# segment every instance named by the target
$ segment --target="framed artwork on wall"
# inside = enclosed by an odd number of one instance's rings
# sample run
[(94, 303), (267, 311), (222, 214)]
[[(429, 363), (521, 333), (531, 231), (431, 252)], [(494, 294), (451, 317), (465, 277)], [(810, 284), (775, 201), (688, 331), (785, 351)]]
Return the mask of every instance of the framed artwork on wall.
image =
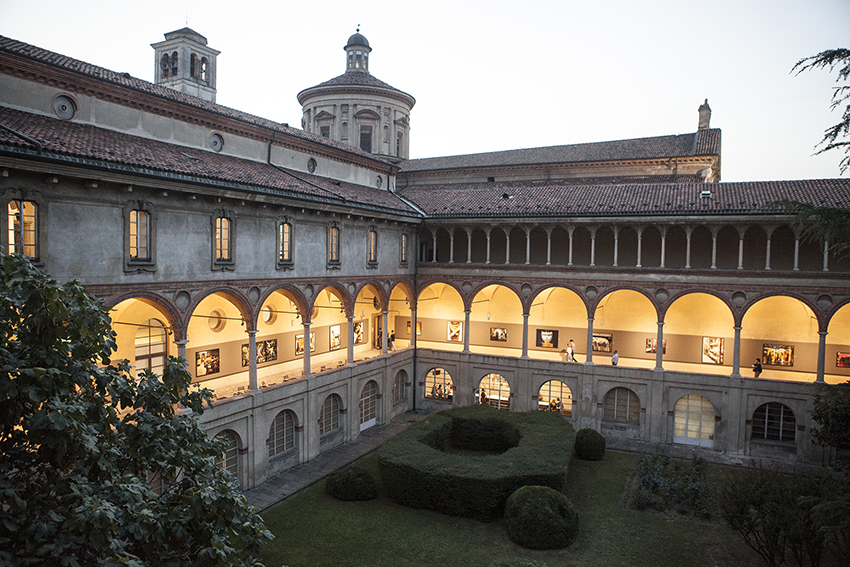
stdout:
[(463, 342), (463, 321), (447, 321), (447, 341), (452, 342)]
[(837, 352), (836, 363), (836, 367), (843, 368), (850, 368), (850, 352)]
[(762, 362), (764, 365), (783, 366), (793, 366), (794, 360), (794, 345), (763, 344)]
[[(417, 321), (416, 326), (416, 334), (421, 336), (422, 332), (422, 322)], [(410, 335), (411, 333), (411, 321), (407, 321), (407, 334)]]
[(329, 328), (329, 350), (335, 350), (341, 348), (341, 332), (340, 325), (331, 325)]
[(711, 364), (723, 364), (725, 349), (724, 339), (715, 337), (702, 337), (702, 351), (701, 362)]
[[(646, 338), (646, 353), (657, 353), (657, 339)], [(666, 354), (666, 339), (662, 339), (662, 354)]]
[(612, 352), (613, 334), (594, 333), (592, 337), (592, 351), (597, 352)]
[[(270, 340), (257, 342), (257, 363), (260, 364), (272, 361), (277, 360), (277, 339), (272, 339)], [(249, 344), (242, 344), (242, 366), (245, 367), (249, 365)]]
[(220, 353), (219, 349), (213, 349), (209, 350), (196, 352), (196, 376), (199, 377), (219, 373), (220, 371)]
[(490, 341), (507, 342), (507, 329), (500, 327), (490, 327)]
[(536, 346), (546, 348), (558, 348), (558, 330), (538, 329), (536, 331)]
[(366, 342), (365, 335), (365, 330), (364, 321), (353, 322), (354, 344), (362, 344)]
[[(295, 336), (295, 354), (297, 355), (304, 354), (304, 334), (299, 334)], [(310, 331), (310, 349), (311, 353), (316, 351), (315, 332)]]

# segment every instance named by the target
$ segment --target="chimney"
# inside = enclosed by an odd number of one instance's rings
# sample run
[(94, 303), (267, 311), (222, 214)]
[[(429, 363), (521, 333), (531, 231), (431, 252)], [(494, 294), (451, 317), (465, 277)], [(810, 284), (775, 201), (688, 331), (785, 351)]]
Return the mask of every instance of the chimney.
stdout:
[(705, 102), (699, 107), (698, 112), (699, 113), (698, 130), (710, 129), (709, 122), (710, 124), (711, 111), (707, 99), (705, 99)]

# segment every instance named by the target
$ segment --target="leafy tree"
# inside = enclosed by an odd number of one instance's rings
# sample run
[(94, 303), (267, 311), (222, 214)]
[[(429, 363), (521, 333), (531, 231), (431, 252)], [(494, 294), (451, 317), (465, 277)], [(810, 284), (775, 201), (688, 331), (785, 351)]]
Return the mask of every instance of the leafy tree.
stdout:
[[(818, 145), (822, 148), (815, 155), (836, 149), (843, 149), (846, 155), (840, 160), (839, 167), (842, 174), (850, 167), (850, 141), (845, 140), (850, 134), (850, 94), (850, 85), (840, 85), (833, 88), (833, 93), (830, 105), (831, 110), (839, 109), (846, 101), (848, 103), (844, 108), (841, 121), (837, 124), (825, 130), (824, 137)], [(816, 55), (802, 59), (796, 63), (792, 70), (799, 74), (804, 71), (828, 68), (831, 72), (838, 66), (838, 75), (836, 82), (847, 81), (850, 76), (850, 49), (833, 49), (824, 51)]]
[(79, 283), (58, 284), (20, 255), (0, 256), (0, 529), (0, 564), (27, 565), (223, 566), (260, 564), (254, 557), (261, 542), (272, 538), (261, 518), (240, 493), (233, 479), (214, 462), (223, 452), (223, 443), (209, 439), (197, 419), (210, 399), (209, 390), (189, 389), (190, 377), (181, 359), (170, 359), (160, 379), (149, 371), (132, 380), (126, 361), (116, 367), (108, 364), (116, 343), (106, 308), (92, 299)]
[(816, 387), (811, 414), (812, 418), (817, 424), (812, 430), (812, 436), (815, 443), (835, 448), (850, 448), (850, 382), (831, 385), (823, 384)]

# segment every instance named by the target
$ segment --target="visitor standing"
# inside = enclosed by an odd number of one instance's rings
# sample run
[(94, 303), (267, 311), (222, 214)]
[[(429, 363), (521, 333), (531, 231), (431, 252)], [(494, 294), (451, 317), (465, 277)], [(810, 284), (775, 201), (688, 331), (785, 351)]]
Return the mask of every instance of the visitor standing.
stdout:
[(755, 378), (758, 378), (762, 372), (762, 366), (761, 362), (759, 358), (757, 358), (752, 366)]
[(617, 366), (618, 365), (619, 357), (618, 352), (619, 351), (615, 350), (611, 358), (611, 362), (613, 366)]

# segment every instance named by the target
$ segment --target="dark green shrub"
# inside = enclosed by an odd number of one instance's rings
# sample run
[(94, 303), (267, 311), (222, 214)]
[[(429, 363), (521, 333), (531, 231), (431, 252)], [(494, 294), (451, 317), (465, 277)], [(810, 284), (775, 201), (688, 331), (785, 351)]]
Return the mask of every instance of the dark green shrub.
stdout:
[(576, 456), (580, 459), (594, 461), (601, 460), (605, 454), (606, 442), (604, 436), (595, 430), (588, 428), (580, 429), (576, 434), (575, 445)]
[(335, 471), (328, 476), (326, 482), (326, 489), (328, 493), (335, 498), (346, 501), (358, 501), (374, 499), (378, 493), (376, 484), (374, 478), (365, 470), (355, 467), (351, 467)]
[[(507, 412), (479, 404), (441, 412), (412, 426), (384, 444), (378, 452), (380, 472), (384, 488), (391, 499), (403, 505), (434, 510), (445, 514), (490, 520), (501, 511), (508, 497), (517, 489), (526, 485), (544, 485), (559, 490), (564, 487), (574, 436), (573, 428), (564, 420), (552, 412)], [(501, 445), (487, 440), (484, 430), (488, 427), (493, 431), (504, 433), (507, 440), (502, 442), (502, 447), (508, 446), (518, 437), (517, 444), (500, 454), (493, 454)], [(455, 453), (447, 450), (456, 445), (466, 446), (466, 453)], [(470, 445), (470, 439), (481, 439), (482, 446)]]
[(690, 462), (673, 460), (665, 455), (654, 455), (640, 454), (637, 463), (637, 468), (628, 501), (633, 508), (640, 510), (651, 508), (662, 511), (672, 508), (683, 514), (690, 513), (703, 517), (710, 517), (710, 491), (707, 479), (707, 464), (705, 460), (695, 456)]
[(508, 498), (505, 509), (505, 521), (511, 540), (524, 547), (535, 549), (558, 549), (570, 545), (578, 534), (579, 518), (576, 509), (563, 493), (544, 486), (526, 486), (517, 490)]

